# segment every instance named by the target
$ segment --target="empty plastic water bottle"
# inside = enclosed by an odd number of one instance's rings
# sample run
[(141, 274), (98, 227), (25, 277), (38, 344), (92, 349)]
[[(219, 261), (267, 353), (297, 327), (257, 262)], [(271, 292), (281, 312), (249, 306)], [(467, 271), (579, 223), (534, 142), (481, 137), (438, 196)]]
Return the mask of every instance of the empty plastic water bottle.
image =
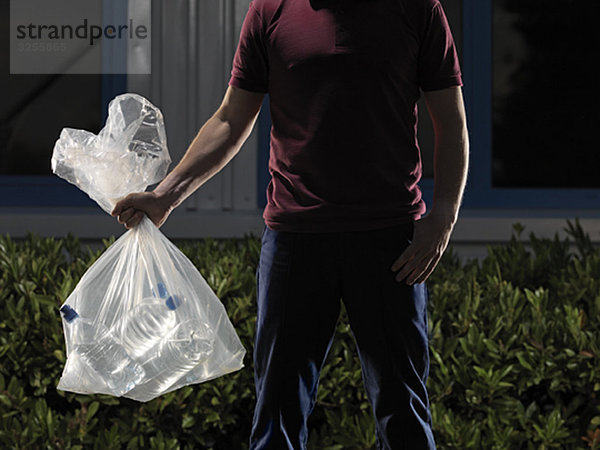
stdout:
[(103, 380), (114, 395), (121, 396), (132, 389), (144, 378), (145, 372), (141, 365), (133, 360), (116, 340), (108, 329), (100, 324), (95, 324), (88, 320), (80, 317), (78, 313), (68, 305), (64, 305), (60, 310), (65, 320), (70, 327), (73, 338), (72, 342), (76, 343), (73, 350), (87, 366), (95, 372)]
[(128, 313), (120, 330), (120, 334), (123, 346), (127, 352), (132, 358), (137, 359), (141, 358), (146, 352), (157, 345), (176, 325), (176, 318), (175, 311), (181, 303), (181, 299), (175, 295), (168, 296), (163, 284), (159, 283), (158, 288), (160, 299), (153, 297), (144, 299)]
[(203, 321), (192, 319), (180, 323), (174, 330), (162, 339), (152, 355), (143, 366), (149, 381), (137, 387), (128, 395), (132, 398), (144, 401), (162, 393), (192, 369), (210, 356), (214, 348), (214, 334), (211, 328)]

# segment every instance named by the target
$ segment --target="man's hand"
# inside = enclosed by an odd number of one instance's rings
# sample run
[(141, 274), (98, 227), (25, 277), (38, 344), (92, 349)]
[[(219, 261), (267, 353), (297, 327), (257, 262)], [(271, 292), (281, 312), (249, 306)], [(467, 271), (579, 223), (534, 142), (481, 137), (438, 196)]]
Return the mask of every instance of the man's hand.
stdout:
[(166, 202), (153, 192), (143, 192), (141, 193), (133, 193), (118, 202), (110, 215), (118, 217), (119, 223), (124, 224), (127, 229), (131, 229), (140, 223), (146, 214), (158, 228), (164, 223), (171, 211), (171, 208), (167, 206)]
[(410, 285), (424, 282), (431, 274), (437, 265), (447, 247), (452, 229), (452, 221), (431, 214), (414, 223), (414, 230), (413, 241), (409, 246), (395, 262), (390, 269), (395, 272), (398, 271), (395, 278), (399, 282), (406, 279), (406, 283)]

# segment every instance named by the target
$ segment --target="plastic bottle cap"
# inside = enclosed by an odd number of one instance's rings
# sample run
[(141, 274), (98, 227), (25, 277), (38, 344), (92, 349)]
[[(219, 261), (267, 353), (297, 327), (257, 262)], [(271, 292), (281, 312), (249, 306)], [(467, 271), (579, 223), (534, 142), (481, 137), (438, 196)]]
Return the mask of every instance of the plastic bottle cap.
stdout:
[(68, 323), (70, 323), (79, 316), (77, 312), (72, 308), (70, 306), (65, 304), (60, 309), (60, 311), (67, 322)]
[(171, 295), (166, 301), (166, 305), (169, 309), (174, 310), (181, 304), (181, 298), (175, 295)]

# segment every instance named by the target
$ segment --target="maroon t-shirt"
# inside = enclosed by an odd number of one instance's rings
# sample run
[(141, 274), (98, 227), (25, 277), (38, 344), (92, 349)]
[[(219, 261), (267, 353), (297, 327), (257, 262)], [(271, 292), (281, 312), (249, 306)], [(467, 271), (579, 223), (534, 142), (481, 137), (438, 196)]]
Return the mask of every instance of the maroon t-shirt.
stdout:
[(269, 93), (272, 123), (269, 168), (272, 178), (268, 188), (264, 219), (270, 228), (283, 231), (355, 231), (381, 228), (417, 219), (426, 211), (418, 184), (423, 169), (416, 136), (417, 114), (416, 104), (421, 91), (436, 90), (462, 84), (456, 49), (442, 8), (438, 0), (254, 0), (250, 4), (234, 60), (230, 85), (250, 91)]

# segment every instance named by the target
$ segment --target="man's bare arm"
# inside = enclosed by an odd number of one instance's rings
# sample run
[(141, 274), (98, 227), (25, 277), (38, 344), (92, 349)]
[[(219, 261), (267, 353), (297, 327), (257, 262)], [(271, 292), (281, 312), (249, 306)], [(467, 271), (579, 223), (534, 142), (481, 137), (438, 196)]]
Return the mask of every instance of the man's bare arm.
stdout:
[(466, 183), (468, 167), (469, 144), (465, 111), (461, 87), (455, 87), (437, 91), (425, 92), (425, 98), (429, 113), (433, 121), (435, 136), (434, 171), (434, 193), (433, 202), (430, 214), (438, 215), (453, 225), (456, 221)]
[(409, 284), (424, 282), (434, 270), (448, 244), (452, 230), (456, 222), (467, 178), (469, 145), (462, 91), (460, 87), (454, 87), (425, 93), (426, 104), (434, 125), (435, 139), (434, 168), (434, 198), (430, 213), (422, 219), (416, 222), (413, 242), (392, 266), (392, 271), (398, 271), (396, 277), (398, 281), (405, 280)]
[(249, 135), (258, 115), (264, 95), (247, 91), (233, 87), (229, 87), (218, 110), (202, 127), (179, 163), (159, 185), (151, 192), (131, 194), (117, 203), (112, 213), (122, 223), (128, 228), (136, 226), (146, 213), (157, 226), (162, 225), (172, 210), (180, 204), (198, 188), (223, 168), (237, 153)]

